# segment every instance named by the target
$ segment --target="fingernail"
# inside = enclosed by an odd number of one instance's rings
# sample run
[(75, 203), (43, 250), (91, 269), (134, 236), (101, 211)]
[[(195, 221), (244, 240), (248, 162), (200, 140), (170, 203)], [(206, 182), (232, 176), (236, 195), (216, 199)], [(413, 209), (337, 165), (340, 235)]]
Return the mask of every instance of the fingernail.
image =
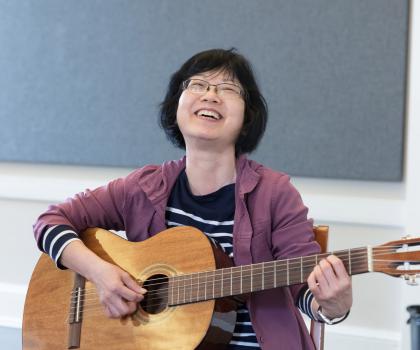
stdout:
[(141, 288), (141, 293), (143, 293), (143, 294), (147, 292), (147, 290), (143, 288)]

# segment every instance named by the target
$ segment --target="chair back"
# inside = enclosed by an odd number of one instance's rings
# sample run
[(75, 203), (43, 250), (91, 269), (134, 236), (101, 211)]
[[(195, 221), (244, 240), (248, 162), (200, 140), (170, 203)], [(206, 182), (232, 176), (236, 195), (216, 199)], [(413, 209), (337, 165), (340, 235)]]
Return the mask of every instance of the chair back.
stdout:
[[(317, 350), (324, 350), (324, 338), (325, 324), (312, 320), (310, 327), (310, 334), (315, 346)], [(315, 239), (321, 248), (321, 253), (327, 252), (329, 227), (324, 225), (313, 226), (313, 230), (315, 237)]]

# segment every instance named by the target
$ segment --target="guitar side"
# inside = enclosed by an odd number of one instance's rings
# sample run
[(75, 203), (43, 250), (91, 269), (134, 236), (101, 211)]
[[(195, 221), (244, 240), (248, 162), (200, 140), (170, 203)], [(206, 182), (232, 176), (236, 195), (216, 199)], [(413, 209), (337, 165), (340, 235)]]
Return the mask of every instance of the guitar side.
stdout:
[[(85, 301), (80, 338), (80, 349), (85, 350), (104, 349), (115, 350), (119, 349), (136, 350), (196, 349), (209, 331), (214, 314), (215, 301), (211, 300), (198, 303), (169, 307), (156, 314), (147, 313), (141, 308), (134, 314), (123, 319), (110, 319), (105, 316), (96, 294), (92, 293)], [(143, 242), (129, 242), (107, 231), (99, 229), (87, 230), (81, 237), (86, 245), (103, 259), (119, 266), (130, 274), (133, 278), (144, 281), (151, 276), (163, 274), (169, 276), (216, 269), (212, 245), (200, 231), (190, 228), (181, 227), (165, 231)], [(22, 334), (23, 334), (23, 350), (55, 350), (68, 349), (69, 331), (69, 309), (75, 274), (68, 270), (62, 271), (57, 268), (48, 256), (44, 255), (38, 261), (32, 276), (25, 303)], [(85, 290), (94, 290), (93, 284), (86, 280)]]

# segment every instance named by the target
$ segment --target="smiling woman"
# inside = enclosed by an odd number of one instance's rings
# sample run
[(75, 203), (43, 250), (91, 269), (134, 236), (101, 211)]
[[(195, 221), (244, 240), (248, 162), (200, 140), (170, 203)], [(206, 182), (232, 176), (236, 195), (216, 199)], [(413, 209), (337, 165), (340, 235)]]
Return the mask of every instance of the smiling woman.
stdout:
[[(236, 101), (241, 100), (244, 105), (244, 121), (243, 126), (235, 145), (235, 150), (237, 155), (254, 151), (264, 133), (267, 122), (267, 108), (265, 100), (260, 92), (252, 71), (250, 63), (233, 49), (229, 50), (216, 50), (203, 51), (190, 58), (177, 72), (172, 75), (165, 98), (161, 105), (160, 122), (168, 138), (178, 147), (185, 148), (185, 140), (177, 124), (177, 111), (185, 90), (202, 95), (210, 92), (211, 85), (216, 85), (214, 90), (222, 103), (231, 100)], [(221, 83), (227, 83), (232, 85), (226, 85), (224, 89), (216, 86)], [(241, 92), (232, 94), (226, 92), (230, 89)], [(191, 79), (196, 82), (191, 87)], [(201, 84), (196, 83), (199, 78)], [(213, 78), (211, 82), (206, 79)]]
[[(148, 291), (147, 304), (152, 300), (153, 288), (148, 284), (137, 283), (143, 279), (100, 257), (86, 247), (78, 235), (90, 227), (99, 227), (109, 230), (125, 230), (130, 241), (143, 241), (168, 228), (184, 226), (192, 226), (204, 232), (210, 241), (219, 245), (226, 254), (225, 259), (240, 267), (240, 271), (250, 264), (309, 255), (319, 252), (319, 245), (314, 241), (312, 220), (308, 219), (307, 212), (299, 194), (289, 181), (289, 176), (247, 159), (246, 154), (255, 150), (265, 130), (267, 119), (267, 107), (257, 85), (250, 65), (246, 59), (234, 50), (215, 49), (198, 53), (186, 62), (172, 75), (160, 112), (160, 122), (168, 137), (176, 146), (185, 149), (185, 157), (177, 161), (169, 161), (160, 166), (148, 165), (123, 178), (112, 181), (108, 185), (79, 194), (66, 202), (52, 206), (40, 216), (35, 226), (35, 235), (40, 249), (50, 254), (59, 268), (70, 268), (91, 281), (95, 286), (105, 314), (110, 318), (119, 318), (127, 315), (149, 317), (141, 302)], [(329, 323), (336, 323), (345, 318), (352, 304), (351, 280), (340, 259), (331, 256), (319, 262), (308, 276), (309, 285), (301, 278), (302, 283), (288, 287), (262, 290), (240, 299), (229, 300), (222, 311), (231, 310), (232, 301), (237, 309), (237, 317), (234, 327), (225, 344), (227, 349), (278, 349), (279, 341), (289, 350), (314, 349), (298, 308), (312, 318)], [(183, 243), (183, 257), (193, 268), (202, 252), (186, 239)], [(168, 283), (173, 274), (181, 278), (186, 272), (161, 263), (166, 268), (158, 273)], [(160, 336), (153, 348), (170, 349), (173, 345)], [(183, 281), (183, 294), (178, 284), (177, 295), (185, 294), (185, 284), (195, 285), (192, 279)], [(188, 310), (188, 305), (171, 305), (174, 314), (181, 308)], [(179, 339), (185, 333), (195, 333), (189, 329), (179, 329)], [(265, 283), (259, 274), (253, 283)], [(196, 278), (199, 286), (200, 274), (198, 268)], [(225, 282), (222, 269), (221, 290)], [(217, 284), (213, 278), (213, 296)], [(191, 349), (198, 347), (199, 343), (194, 344)]]

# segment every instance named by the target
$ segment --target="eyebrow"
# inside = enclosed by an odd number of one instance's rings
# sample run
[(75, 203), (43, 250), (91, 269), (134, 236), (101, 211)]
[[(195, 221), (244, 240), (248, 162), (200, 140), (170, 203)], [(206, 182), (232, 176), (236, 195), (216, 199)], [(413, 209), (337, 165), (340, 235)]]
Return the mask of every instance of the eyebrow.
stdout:
[[(222, 83), (231, 83), (237, 85), (239, 85), (239, 82), (235, 82), (235, 81), (230, 79), (224, 80), (223, 78)], [(207, 75), (207, 76), (203, 74), (198, 73), (198, 74), (194, 75), (201, 78), (204, 78), (204, 80), (207, 78), (213, 76), (211, 75)], [(194, 76), (192, 76), (191, 79), (194, 79)]]

